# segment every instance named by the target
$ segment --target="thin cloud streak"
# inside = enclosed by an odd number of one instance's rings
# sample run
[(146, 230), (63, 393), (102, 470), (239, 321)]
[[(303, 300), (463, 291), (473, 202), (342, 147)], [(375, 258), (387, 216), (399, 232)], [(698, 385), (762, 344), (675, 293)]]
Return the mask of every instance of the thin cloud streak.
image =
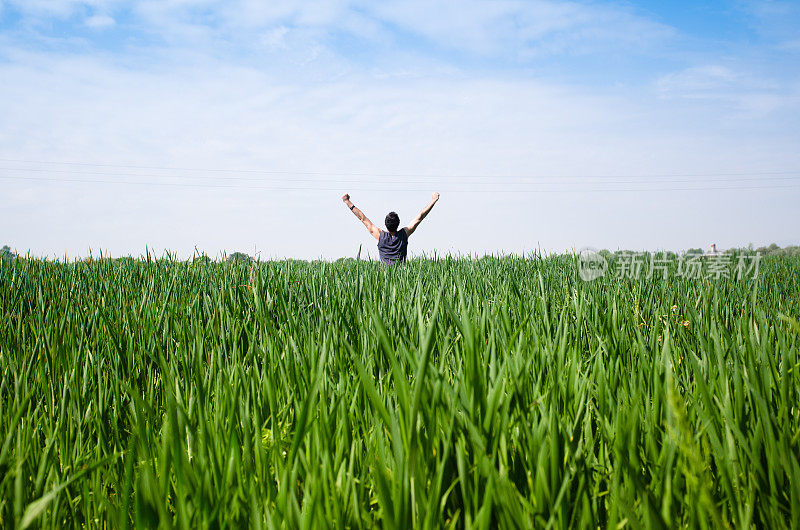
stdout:
[(126, 13), (126, 31), (134, 31), (174, 46), (214, 46), (225, 43), (243, 51), (257, 51), (260, 36), (268, 35), (267, 40), (274, 39), (276, 29), (283, 32), (282, 39), (299, 47), (320, 46), (334, 49), (339, 35), (344, 34), (373, 45), (388, 47), (408, 44), (409, 39), (421, 40), (417, 45), (491, 57), (506, 57), (511, 50), (518, 61), (542, 54), (596, 54), (616, 49), (636, 54), (653, 47), (676, 35), (672, 28), (638, 15), (630, 8), (612, 4), (604, 6), (577, 2), (525, 1), (486, 2), (471, 0), (455, 3), (443, 1), (384, 2), (334, 1), (307, 3), (287, 1), (267, 2), (216, 0), (189, 2), (178, 0), (143, 1), (130, 6), (124, 2), (111, 0), (77, 1), (11, 0), (7, 4), (30, 22), (50, 18), (65, 20), (80, 14), (93, 13), (88, 20), (108, 24), (116, 12)]

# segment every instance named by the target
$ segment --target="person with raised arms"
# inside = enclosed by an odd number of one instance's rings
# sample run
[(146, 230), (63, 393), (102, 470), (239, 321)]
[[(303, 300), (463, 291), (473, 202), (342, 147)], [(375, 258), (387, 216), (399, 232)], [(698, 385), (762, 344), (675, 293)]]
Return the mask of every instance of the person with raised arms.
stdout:
[(343, 194), (342, 200), (365, 226), (372, 236), (377, 239), (380, 258), (383, 263), (400, 263), (406, 259), (409, 235), (413, 234), (422, 221), (430, 212), (439, 199), (439, 192), (434, 192), (430, 203), (417, 215), (408, 226), (398, 229), (400, 222), (398, 214), (393, 211), (388, 213), (385, 218), (386, 231), (382, 230), (370, 221), (365, 214), (352, 203), (349, 194)]

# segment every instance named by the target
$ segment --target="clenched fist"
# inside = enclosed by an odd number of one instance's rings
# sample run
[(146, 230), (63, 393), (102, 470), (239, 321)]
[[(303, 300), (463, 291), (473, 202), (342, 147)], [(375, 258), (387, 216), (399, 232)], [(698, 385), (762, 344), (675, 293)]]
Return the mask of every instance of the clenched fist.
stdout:
[(432, 196), (432, 198), (434, 202), (438, 201), (440, 196), (438, 192), (434, 192)]
[(350, 198), (349, 193), (348, 195), (347, 193), (342, 196), (342, 200), (345, 201), (349, 200)]

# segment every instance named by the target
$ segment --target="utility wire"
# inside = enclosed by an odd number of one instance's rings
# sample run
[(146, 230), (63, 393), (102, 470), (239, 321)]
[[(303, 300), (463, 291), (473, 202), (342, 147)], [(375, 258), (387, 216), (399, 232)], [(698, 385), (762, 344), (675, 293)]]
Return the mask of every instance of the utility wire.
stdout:
[[(624, 188), (585, 188), (563, 189), (540, 189), (534, 188), (518, 189), (507, 188), (499, 189), (438, 189), (450, 193), (589, 193), (687, 191), (784, 189), (800, 187), (800, 182), (790, 184), (756, 186), (696, 187)], [(59, 182), (159, 186), (207, 188), (246, 189), (275, 190), (273, 191), (290, 190), (319, 191), (342, 191), (342, 186), (331, 187), (323, 186), (263, 186), (162, 182), (127, 181), (90, 179), (32, 177), (0, 175), (0, 179), (7, 179), (42, 182)], [(358, 187), (353, 189), (365, 191), (428, 192), (430, 188), (426, 189), (414, 188), (371, 188)]]
[(227, 173), (248, 173), (286, 175), (335, 176), (390, 177), (447, 178), (476, 178), (481, 179), (492, 178), (499, 179), (532, 178), (641, 178), (721, 176), (774, 175), (791, 175), (800, 174), (800, 170), (756, 170), (723, 172), (665, 173), (622, 175), (549, 175), (545, 176), (500, 174), (496, 175), (484, 174), (459, 174), (449, 175), (443, 174), (358, 172), (330, 172), (287, 170), (235, 169), (209, 168), (194, 168), (158, 166), (124, 165), (61, 161), (49, 161), (22, 159), (0, 158), (0, 162), (78, 166), (105, 168), (138, 169), (151, 170), (204, 172)]
[[(106, 177), (118, 176), (175, 179), (193, 179), (266, 182), (273, 181), (283, 183), (286, 179), (264, 177), (188, 175), (183, 175), (106, 172), (101, 172), (82, 170), (11, 167), (0, 167), (0, 170), (25, 172), (71, 174), (80, 175), (98, 175)], [(781, 174), (774, 176), (762, 176), (767, 174), (760, 176), (741, 176), (699, 175), (694, 178), (660, 179), (652, 183), (701, 183), (701, 181), (714, 182), (734, 182), (780, 180), (793, 180), (800, 179), (800, 173), (794, 174)], [(350, 183), (365, 183), (364, 179), (351, 179), (335, 178), (327, 179), (294, 177), (288, 182), (331, 183), (335, 182)], [(567, 177), (545, 176), (520, 176), (515, 178), (521, 181), (530, 180), (538, 181), (551, 180), (556, 181), (567, 178), (572, 179), (601, 180), (600, 177), (587, 176), (581, 177), (575, 176)], [(432, 177), (428, 179), (416, 180), (410, 179), (382, 181), (378, 184), (441, 184), (435, 181), (441, 177)], [(624, 180), (609, 180), (602, 178), (604, 184), (639, 184), (636, 179), (643, 180), (651, 176), (621, 176)], [(445, 184), (452, 184), (455, 182), (443, 182)], [(452, 179), (458, 177), (446, 177)]]

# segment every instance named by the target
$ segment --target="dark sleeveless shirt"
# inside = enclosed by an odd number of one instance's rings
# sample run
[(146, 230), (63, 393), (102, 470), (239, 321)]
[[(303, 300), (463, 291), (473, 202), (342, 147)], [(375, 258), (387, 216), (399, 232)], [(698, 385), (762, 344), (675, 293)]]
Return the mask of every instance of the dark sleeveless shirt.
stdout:
[(407, 255), (408, 237), (405, 228), (402, 228), (393, 235), (386, 231), (381, 231), (379, 237), (378, 244), (377, 244), (381, 261), (385, 263), (395, 263), (404, 261)]

